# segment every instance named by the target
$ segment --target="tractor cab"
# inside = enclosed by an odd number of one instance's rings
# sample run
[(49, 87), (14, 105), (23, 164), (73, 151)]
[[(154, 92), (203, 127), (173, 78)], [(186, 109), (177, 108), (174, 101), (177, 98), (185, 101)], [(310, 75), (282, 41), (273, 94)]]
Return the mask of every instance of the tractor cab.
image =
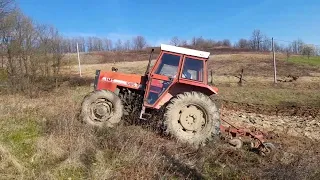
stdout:
[(164, 104), (177, 94), (182, 92), (202, 89), (210, 94), (216, 94), (218, 89), (208, 86), (207, 71), (207, 61), (209, 57), (210, 53), (208, 52), (201, 51), (174, 46), (161, 44), (161, 51), (155, 64), (152, 69), (148, 75), (148, 80), (146, 85), (144, 100), (144, 106), (158, 109)]

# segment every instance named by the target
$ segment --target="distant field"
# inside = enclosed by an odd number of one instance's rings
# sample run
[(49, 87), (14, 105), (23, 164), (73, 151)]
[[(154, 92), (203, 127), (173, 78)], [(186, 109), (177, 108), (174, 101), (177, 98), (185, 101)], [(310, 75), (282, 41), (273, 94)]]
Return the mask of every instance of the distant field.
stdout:
[[(277, 73), (279, 82), (275, 87), (273, 84), (273, 61), (272, 54), (231, 54), (211, 55), (209, 62), (209, 70), (213, 70), (213, 82), (219, 89), (219, 93), (224, 100), (233, 101), (244, 103), (262, 104), (269, 105), (295, 104), (303, 106), (316, 106), (320, 107), (320, 67), (316, 67), (308, 64), (295, 63), (290, 61), (288, 62), (284, 54), (276, 54), (277, 66)], [(82, 65), (82, 76), (94, 78), (95, 70), (98, 69), (110, 71), (112, 66), (117, 67), (120, 72), (139, 74), (143, 74), (148, 63), (147, 58), (144, 60), (140, 60), (135, 62), (129, 61), (131, 62), (100, 63), (96, 64), (92, 63)], [(78, 73), (78, 66), (74, 64), (75, 65), (64, 66), (63, 73), (69, 75)], [(241, 69), (244, 69), (244, 77), (245, 81), (243, 87), (237, 86), (238, 80), (235, 76), (240, 73)], [(91, 61), (97, 62), (101, 56), (84, 55), (81, 57), (85, 58), (88, 57), (88, 59), (82, 59), (86, 62)], [(296, 76), (297, 80), (290, 82), (280, 82), (281, 80), (285, 80), (289, 75)]]
[(314, 56), (309, 58), (305, 56), (294, 56), (289, 58), (289, 62), (291, 62), (301, 64), (305, 64), (317, 66), (320, 66), (320, 56)]
[[(210, 57), (209, 66), (209, 70), (213, 70), (215, 75), (234, 75), (239, 73), (243, 68), (245, 74), (251, 76), (261, 76), (268, 77), (273, 76), (273, 58), (271, 53), (258, 54), (250, 53), (242, 53), (240, 54), (220, 54), (216, 55), (214, 54)], [(107, 66), (120, 66), (121, 68), (132, 67), (130, 63), (139, 61), (139, 65), (146, 67), (149, 56), (148, 52), (143, 54), (120, 52), (107, 52), (109, 53), (91, 54), (80, 54), (81, 63), (84, 69), (87, 69), (88, 65), (96, 66), (103, 69)], [(278, 76), (298, 75), (296, 76), (309, 76), (311, 74), (320, 72), (320, 66), (313, 66), (319, 63), (320, 58), (311, 56), (309, 61), (306, 57), (298, 56), (291, 56), (288, 62), (285, 54), (277, 53), (276, 55), (277, 69)], [(77, 54), (66, 54), (63, 60), (64, 65), (75, 67), (78, 65)], [(156, 59), (157, 54), (153, 54), (153, 59)], [(129, 62), (130, 66), (123, 65)]]

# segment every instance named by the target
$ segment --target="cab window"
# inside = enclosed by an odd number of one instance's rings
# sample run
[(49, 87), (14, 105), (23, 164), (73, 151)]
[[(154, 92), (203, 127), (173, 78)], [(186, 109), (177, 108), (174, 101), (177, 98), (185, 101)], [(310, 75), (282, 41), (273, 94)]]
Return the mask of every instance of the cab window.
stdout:
[(203, 81), (203, 73), (204, 61), (195, 59), (188, 57), (186, 57), (184, 63), (183, 69), (182, 71), (181, 78), (198, 81)]
[(181, 56), (177, 55), (170, 54), (164, 53), (161, 58), (161, 61), (158, 67), (158, 68), (155, 73), (161, 75), (167, 76), (169, 77), (173, 77), (177, 74), (180, 60)]

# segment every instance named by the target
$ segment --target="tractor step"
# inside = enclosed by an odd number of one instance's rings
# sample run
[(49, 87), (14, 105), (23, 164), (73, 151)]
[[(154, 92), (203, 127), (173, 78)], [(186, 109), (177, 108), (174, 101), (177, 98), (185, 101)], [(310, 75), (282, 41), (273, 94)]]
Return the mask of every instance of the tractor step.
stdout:
[(147, 120), (152, 117), (152, 115), (148, 113), (145, 113), (145, 108), (146, 110), (145, 106), (143, 106), (141, 111), (140, 114), (139, 118), (143, 120)]

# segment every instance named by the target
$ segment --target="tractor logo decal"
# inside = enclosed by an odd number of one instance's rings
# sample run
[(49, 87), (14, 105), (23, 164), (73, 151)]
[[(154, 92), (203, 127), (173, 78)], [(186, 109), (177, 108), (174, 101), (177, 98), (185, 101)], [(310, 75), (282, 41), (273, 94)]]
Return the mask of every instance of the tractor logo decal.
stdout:
[(121, 80), (109, 78), (108, 77), (104, 77), (103, 76), (102, 81), (111, 82), (127, 86), (129, 86), (137, 88), (142, 88), (142, 85), (139, 84), (134, 82), (129, 82)]
[(105, 77), (104, 78), (103, 76), (102, 81), (112, 82), (113, 80), (113, 79)]

